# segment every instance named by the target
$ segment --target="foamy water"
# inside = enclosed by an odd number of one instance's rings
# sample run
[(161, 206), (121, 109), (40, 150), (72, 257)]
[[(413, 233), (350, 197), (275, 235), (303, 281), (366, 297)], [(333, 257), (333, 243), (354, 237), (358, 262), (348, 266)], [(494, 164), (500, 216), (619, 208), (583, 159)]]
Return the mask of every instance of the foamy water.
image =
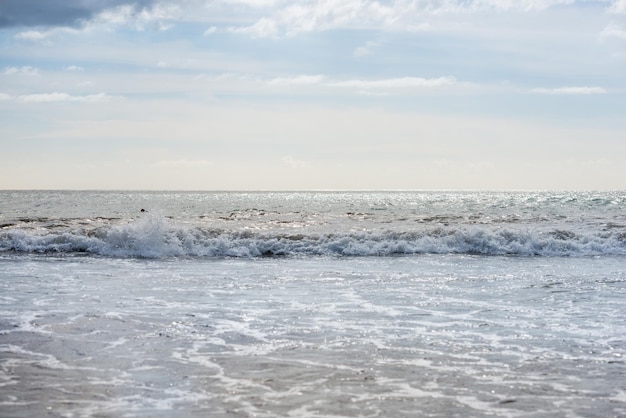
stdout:
[(129, 417), (179, 416), (258, 417), (403, 416), (609, 417), (626, 415), (626, 275), (624, 193), (365, 193), (223, 194), (22, 192), (3, 194), (0, 213), (0, 416)]
[(0, 226), (0, 251), (24, 253), (83, 253), (116, 257), (135, 257), (158, 258), (183, 256), (202, 257), (317, 256), (383, 256), (403, 254), (463, 254), (553, 256), (626, 255), (626, 216), (623, 210), (626, 200), (623, 193), (438, 193), (432, 192), (374, 193), (158, 193), (13, 192), (2, 195)]

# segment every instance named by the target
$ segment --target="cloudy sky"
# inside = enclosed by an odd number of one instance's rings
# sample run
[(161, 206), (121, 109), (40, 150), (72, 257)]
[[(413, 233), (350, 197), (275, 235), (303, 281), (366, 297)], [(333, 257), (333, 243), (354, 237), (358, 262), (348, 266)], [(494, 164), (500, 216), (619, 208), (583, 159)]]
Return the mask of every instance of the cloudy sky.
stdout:
[(0, 189), (188, 189), (192, 190), (323, 189), (626, 189), (626, 0), (191, 0), (164, 2), (156, 0), (1, 0), (0, 5)]

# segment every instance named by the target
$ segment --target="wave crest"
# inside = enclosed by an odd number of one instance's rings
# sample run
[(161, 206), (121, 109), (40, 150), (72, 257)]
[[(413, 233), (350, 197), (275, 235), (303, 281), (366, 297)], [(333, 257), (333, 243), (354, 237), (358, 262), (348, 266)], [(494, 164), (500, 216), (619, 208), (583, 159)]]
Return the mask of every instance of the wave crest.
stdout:
[(567, 230), (535, 231), (508, 229), (493, 229), (461, 226), (405, 232), (316, 233), (302, 233), (294, 234), (242, 231), (230, 231), (177, 226), (161, 216), (152, 215), (140, 218), (127, 224), (103, 226), (95, 229), (24, 229), (5, 227), (0, 233), (0, 251), (24, 253), (85, 253), (113, 257), (161, 258), (174, 257), (253, 257), (276, 256), (381, 256), (423, 254), (466, 254), (489, 255), (558, 256), (626, 255), (626, 233), (617, 231), (602, 231), (592, 234), (582, 234)]

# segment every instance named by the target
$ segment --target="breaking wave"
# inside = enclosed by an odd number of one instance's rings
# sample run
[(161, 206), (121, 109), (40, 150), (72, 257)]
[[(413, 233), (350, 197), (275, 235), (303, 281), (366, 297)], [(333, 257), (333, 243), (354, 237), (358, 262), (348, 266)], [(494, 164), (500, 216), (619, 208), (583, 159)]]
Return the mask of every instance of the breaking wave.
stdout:
[(266, 232), (232, 231), (177, 226), (160, 217), (150, 216), (122, 225), (110, 225), (92, 229), (77, 228), (23, 229), (4, 226), (0, 231), (0, 252), (31, 253), (83, 253), (111, 257), (162, 258), (173, 257), (254, 257), (277, 256), (382, 256), (424, 254), (465, 254), (488, 255), (557, 256), (626, 255), (626, 232), (619, 229), (582, 234), (566, 230), (536, 231), (479, 228), (461, 226), (406, 232), (312, 233), (291, 234)]

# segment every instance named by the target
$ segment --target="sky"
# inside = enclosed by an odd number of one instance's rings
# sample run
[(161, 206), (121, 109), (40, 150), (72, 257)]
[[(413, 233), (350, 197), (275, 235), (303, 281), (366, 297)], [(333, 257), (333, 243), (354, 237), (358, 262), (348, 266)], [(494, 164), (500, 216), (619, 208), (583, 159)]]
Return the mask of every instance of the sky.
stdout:
[(164, 2), (156, 0), (0, 0), (0, 189), (288, 190), (367, 189), (538, 189), (605, 190), (626, 189), (626, 0), (189, 0)]

